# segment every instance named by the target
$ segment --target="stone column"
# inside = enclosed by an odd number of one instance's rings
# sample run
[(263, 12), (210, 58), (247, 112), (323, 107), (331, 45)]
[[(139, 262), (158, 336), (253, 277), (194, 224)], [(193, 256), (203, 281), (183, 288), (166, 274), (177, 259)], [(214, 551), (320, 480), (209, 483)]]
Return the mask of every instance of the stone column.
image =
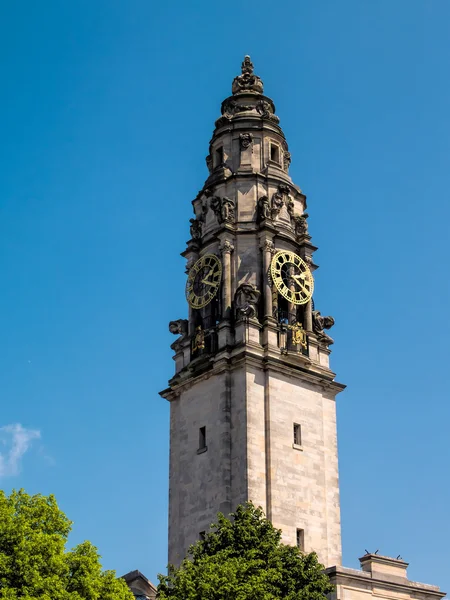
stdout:
[(269, 272), (272, 258), (272, 254), (274, 249), (274, 243), (270, 240), (266, 239), (263, 243), (262, 247), (263, 253), (263, 276), (264, 298), (264, 317), (265, 319), (273, 317), (272, 288), (270, 284), (270, 277)]
[(306, 331), (311, 332), (312, 332), (312, 304), (311, 300), (306, 303), (306, 304), (304, 308), (304, 321), (303, 326)]
[[(297, 305), (292, 302), (288, 302), (288, 318), (289, 324), (293, 324), (296, 320)], [(296, 287), (293, 276), (294, 274), (294, 267), (289, 267), (289, 275), (290, 285), (289, 287), (290, 291), (294, 293), (296, 291)]]
[[(195, 335), (194, 334), (195, 327), (194, 322), (194, 310), (188, 303), (188, 332), (189, 336)], [(190, 268), (191, 268), (198, 258), (198, 253), (190, 252), (185, 254), (187, 261), (185, 272), (188, 276)]]
[(231, 281), (231, 253), (234, 249), (234, 247), (229, 240), (224, 240), (221, 244), (220, 248), (222, 253), (223, 275), (223, 288), (222, 292), (223, 312), (223, 318), (229, 318), (230, 314), (232, 298)]
[[(313, 332), (312, 317), (312, 300), (310, 300), (305, 304), (304, 311), (304, 321), (303, 325), (304, 329), (308, 332)], [(305, 256), (304, 260), (312, 273), (312, 256)]]

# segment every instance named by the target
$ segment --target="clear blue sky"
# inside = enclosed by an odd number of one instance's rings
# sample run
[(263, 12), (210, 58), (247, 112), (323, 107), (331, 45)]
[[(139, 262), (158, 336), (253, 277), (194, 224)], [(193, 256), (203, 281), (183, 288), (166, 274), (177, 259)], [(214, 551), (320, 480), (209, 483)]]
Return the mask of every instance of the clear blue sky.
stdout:
[(155, 582), (157, 572), (165, 569), (168, 483), (168, 404), (157, 395), (173, 373), (168, 320), (185, 316), (183, 252), (188, 235), (191, 202), (206, 178), (205, 158), (214, 123), (245, 53), (250, 54), (268, 95), (273, 98), (292, 152), (291, 177), (307, 193), (313, 242), (319, 246), (316, 303), (322, 312), (336, 317), (332, 366), (348, 389), (338, 397), (338, 412), (344, 564), (355, 568), (365, 548), (410, 561), (409, 578), (450, 588), (449, 371), (450, 63), (449, 0), (298, 0), (225, 3), (202, 1), (159, 3), (143, 0), (79, 0), (75, 2), (1, 2), (0, 191), (0, 427), (0, 484), (5, 490), (21, 486), (31, 493), (55, 493), (61, 506), (75, 523), (70, 543), (88, 538), (99, 547), (105, 568), (115, 568), (119, 574), (138, 568)]

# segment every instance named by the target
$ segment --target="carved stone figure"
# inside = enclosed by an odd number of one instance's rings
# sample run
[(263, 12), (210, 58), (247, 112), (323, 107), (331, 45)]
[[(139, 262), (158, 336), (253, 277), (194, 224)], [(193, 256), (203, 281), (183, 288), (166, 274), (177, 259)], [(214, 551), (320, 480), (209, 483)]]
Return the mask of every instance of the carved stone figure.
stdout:
[(197, 326), (195, 332), (194, 338), (192, 340), (192, 352), (194, 353), (205, 348), (205, 335), (204, 331), (201, 326)]
[(242, 74), (238, 76), (233, 80), (232, 87), (232, 93), (235, 94), (246, 91), (251, 91), (263, 94), (263, 84), (260, 78), (253, 74), (254, 68), (249, 55), (245, 57), (241, 67)]
[(283, 194), (281, 192), (279, 187), (279, 190), (273, 194), (272, 198), (272, 202), (271, 213), (272, 218), (276, 218), (280, 212), (284, 202)]
[(250, 133), (241, 133), (239, 137), (240, 145), (241, 149), (245, 150), (246, 149), (253, 143), (253, 135)]
[(238, 113), (242, 112), (251, 111), (255, 108), (254, 105), (250, 105), (236, 104), (235, 107), (235, 112)]
[(209, 173), (211, 174), (213, 170), (213, 160), (211, 155), (209, 154), (210, 155), (206, 156), (206, 163)]
[(188, 320), (186, 319), (177, 319), (179, 320), (170, 321), (169, 324), (169, 332), (175, 335), (180, 335), (184, 337), (187, 334), (188, 330)]
[(222, 115), (229, 119), (231, 119), (233, 115), (235, 112), (236, 102), (233, 100), (228, 101), (228, 100), (222, 103), (221, 111)]
[(215, 196), (210, 200), (210, 205), (216, 216), (219, 223), (221, 224), (225, 222), (230, 223), (235, 223), (235, 201), (227, 197), (222, 198)]
[(316, 334), (318, 339), (328, 345), (335, 343), (331, 337), (324, 333), (324, 329), (330, 329), (335, 323), (333, 316), (322, 316), (320, 311), (314, 310), (312, 312), (313, 330)]
[(269, 118), (273, 113), (272, 107), (270, 103), (265, 100), (261, 100), (257, 103), (256, 108), (257, 112), (263, 117), (265, 118)]
[(288, 171), (291, 161), (291, 153), (286, 150), (283, 155), (283, 166), (285, 171)]
[(288, 213), (292, 219), (294, 216), (294, 206), (295, 206), (293, 201), (292, 196), (288, 195), (286, 204)]
[(260, 294), (259, 290), (253, 284), (243, 283), (238, 288), (235, 295), (235, 304), (236, 318), (237, 320), (244, 319), (252, 319), (257, 317), (257, 305), (259, 300)]
[(234, 223), (235, 221), (235, 201), (227, 197), (223, 197), (222, 200), (221, 214), (223, 222)]
[(308, 225), (307, 221), (308, 215), (309, 214), (305, 213), (304, 214), (300, 216), (298, 215), (294, 217), (295, 229), (295, 233), (297, 237), (301, 237), (308, 234)]
[(278, 123), (279, 119), (273, 112), (273, 107), (267, 100), (261, 100), (257, 103), (256, 108), (257, 112), (262, 116), (260, 117), (271, 120), (276, 123)]
[(255, 106), (250, 104), (239, 104), (234, 100), (227, 100), (222, 103), (221, 112), (224, 118), (230, 121), (236, 113), (248, 111), (253, 111), (255, 108)]
[(202, 235), (202, 222), (197, 219), (190, 219), (190, 232), (192, 239), (197, 240), (201, 239)]
[(234, 251), (234, 247), (232, 243), (228, 240), (226, 240), (222, 243), (220, 244), (220, 248), (222, 252), (222, 255), (226, 254), (230, 254)]
[(295, 322), (294, 324), (288, 325), (288, 329), (291, 330), (292, 338), (292, 344), (296, 345), (300, 344), (305, 350), (307, 347), (307, 338), (305, 330), (300, 322)]
[(271, 212), (269, 204), (269, 200), (267, 196), (263, 196), (259, 198), (258, 203), (258, 220), (261, 221), (265, 219), (271, 218)]
[(221, 218), (221, 198), (217, 196), (213, 196), (210, 201), (210, 206), (211, 208), (215, 214), (218, 220)]

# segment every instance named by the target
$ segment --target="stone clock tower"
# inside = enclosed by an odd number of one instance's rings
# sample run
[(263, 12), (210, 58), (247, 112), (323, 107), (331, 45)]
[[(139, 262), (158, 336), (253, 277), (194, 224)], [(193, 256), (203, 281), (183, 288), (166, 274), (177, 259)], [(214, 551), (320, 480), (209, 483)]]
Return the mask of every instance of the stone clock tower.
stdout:
[(314, 247), (308, 229), (305, 195), (289, 176), (290, 152), (271, 99), (263, 95), (263, 85), (247, 55), (242, 64), (242, 73), (232, 82), (232, 95), (223, 101), (206, 160), (209, 176), (193, 203), (190, 237), (183, 255), (187, 260), (186, 296), (189, 318), (170, 322), (170, 331), (178, 336), (173, 345), (176, 373), (161, 395), (170, 402), (169, 563), (179, 564), (190, 544), (196, 541), (215, 519), (218, 511), (228, 514), (247, 499), (262, 507), (273, 524), (283, 530), (283, 541), (308, 551), (315, 550), (326, 567), (341, 564), (341, 543), (335, 397), (345, 387), (337, 382), (329, 364), (331, 338), (324, 332), (334, 324), (332, 317), (322, 316), (313, 302)]

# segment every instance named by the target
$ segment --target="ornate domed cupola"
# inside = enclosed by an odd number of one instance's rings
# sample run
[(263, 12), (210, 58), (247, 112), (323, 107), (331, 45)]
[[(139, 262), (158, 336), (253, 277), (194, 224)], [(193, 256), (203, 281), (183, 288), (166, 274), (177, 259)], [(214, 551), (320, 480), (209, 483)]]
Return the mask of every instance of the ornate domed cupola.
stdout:
[[(209, 356), (222, 348), (241, 343), (243, 331), (235, 325), (245, 323), (245, 330), (252, 330), (253, 340), (267, 350), (276, 348), (284, 354), (301, 355), (301, 362), (328, 368), (328, 346), (332, 341), (323, 331), (323, 327), (332, 325), (332, 317), (323, 319), (312, 306), (314, 264), (311, 256), (316, 249), (310, 242), (306, 209), (306, 197), (289, 177), (290, 155), (287, 142), (276, 115), (274, 102), (263, 94), (263, 82), (255, 73), (250, 57), (245, 56), (240, 73), (232, 82), (232, 95), (222, 102), (221, 115), (217, 121), (206, 160), (209, 176), (193, 203), (194, 215), (190, 227), (191, 238), (183, 255), (187, 258), (189, 319), (184, 328), (182, 344), (176, 343), (178, 372), (188, 365), (194, 357)], [(251, 308), (245, 316), (239, 304), (245, 300)]]

